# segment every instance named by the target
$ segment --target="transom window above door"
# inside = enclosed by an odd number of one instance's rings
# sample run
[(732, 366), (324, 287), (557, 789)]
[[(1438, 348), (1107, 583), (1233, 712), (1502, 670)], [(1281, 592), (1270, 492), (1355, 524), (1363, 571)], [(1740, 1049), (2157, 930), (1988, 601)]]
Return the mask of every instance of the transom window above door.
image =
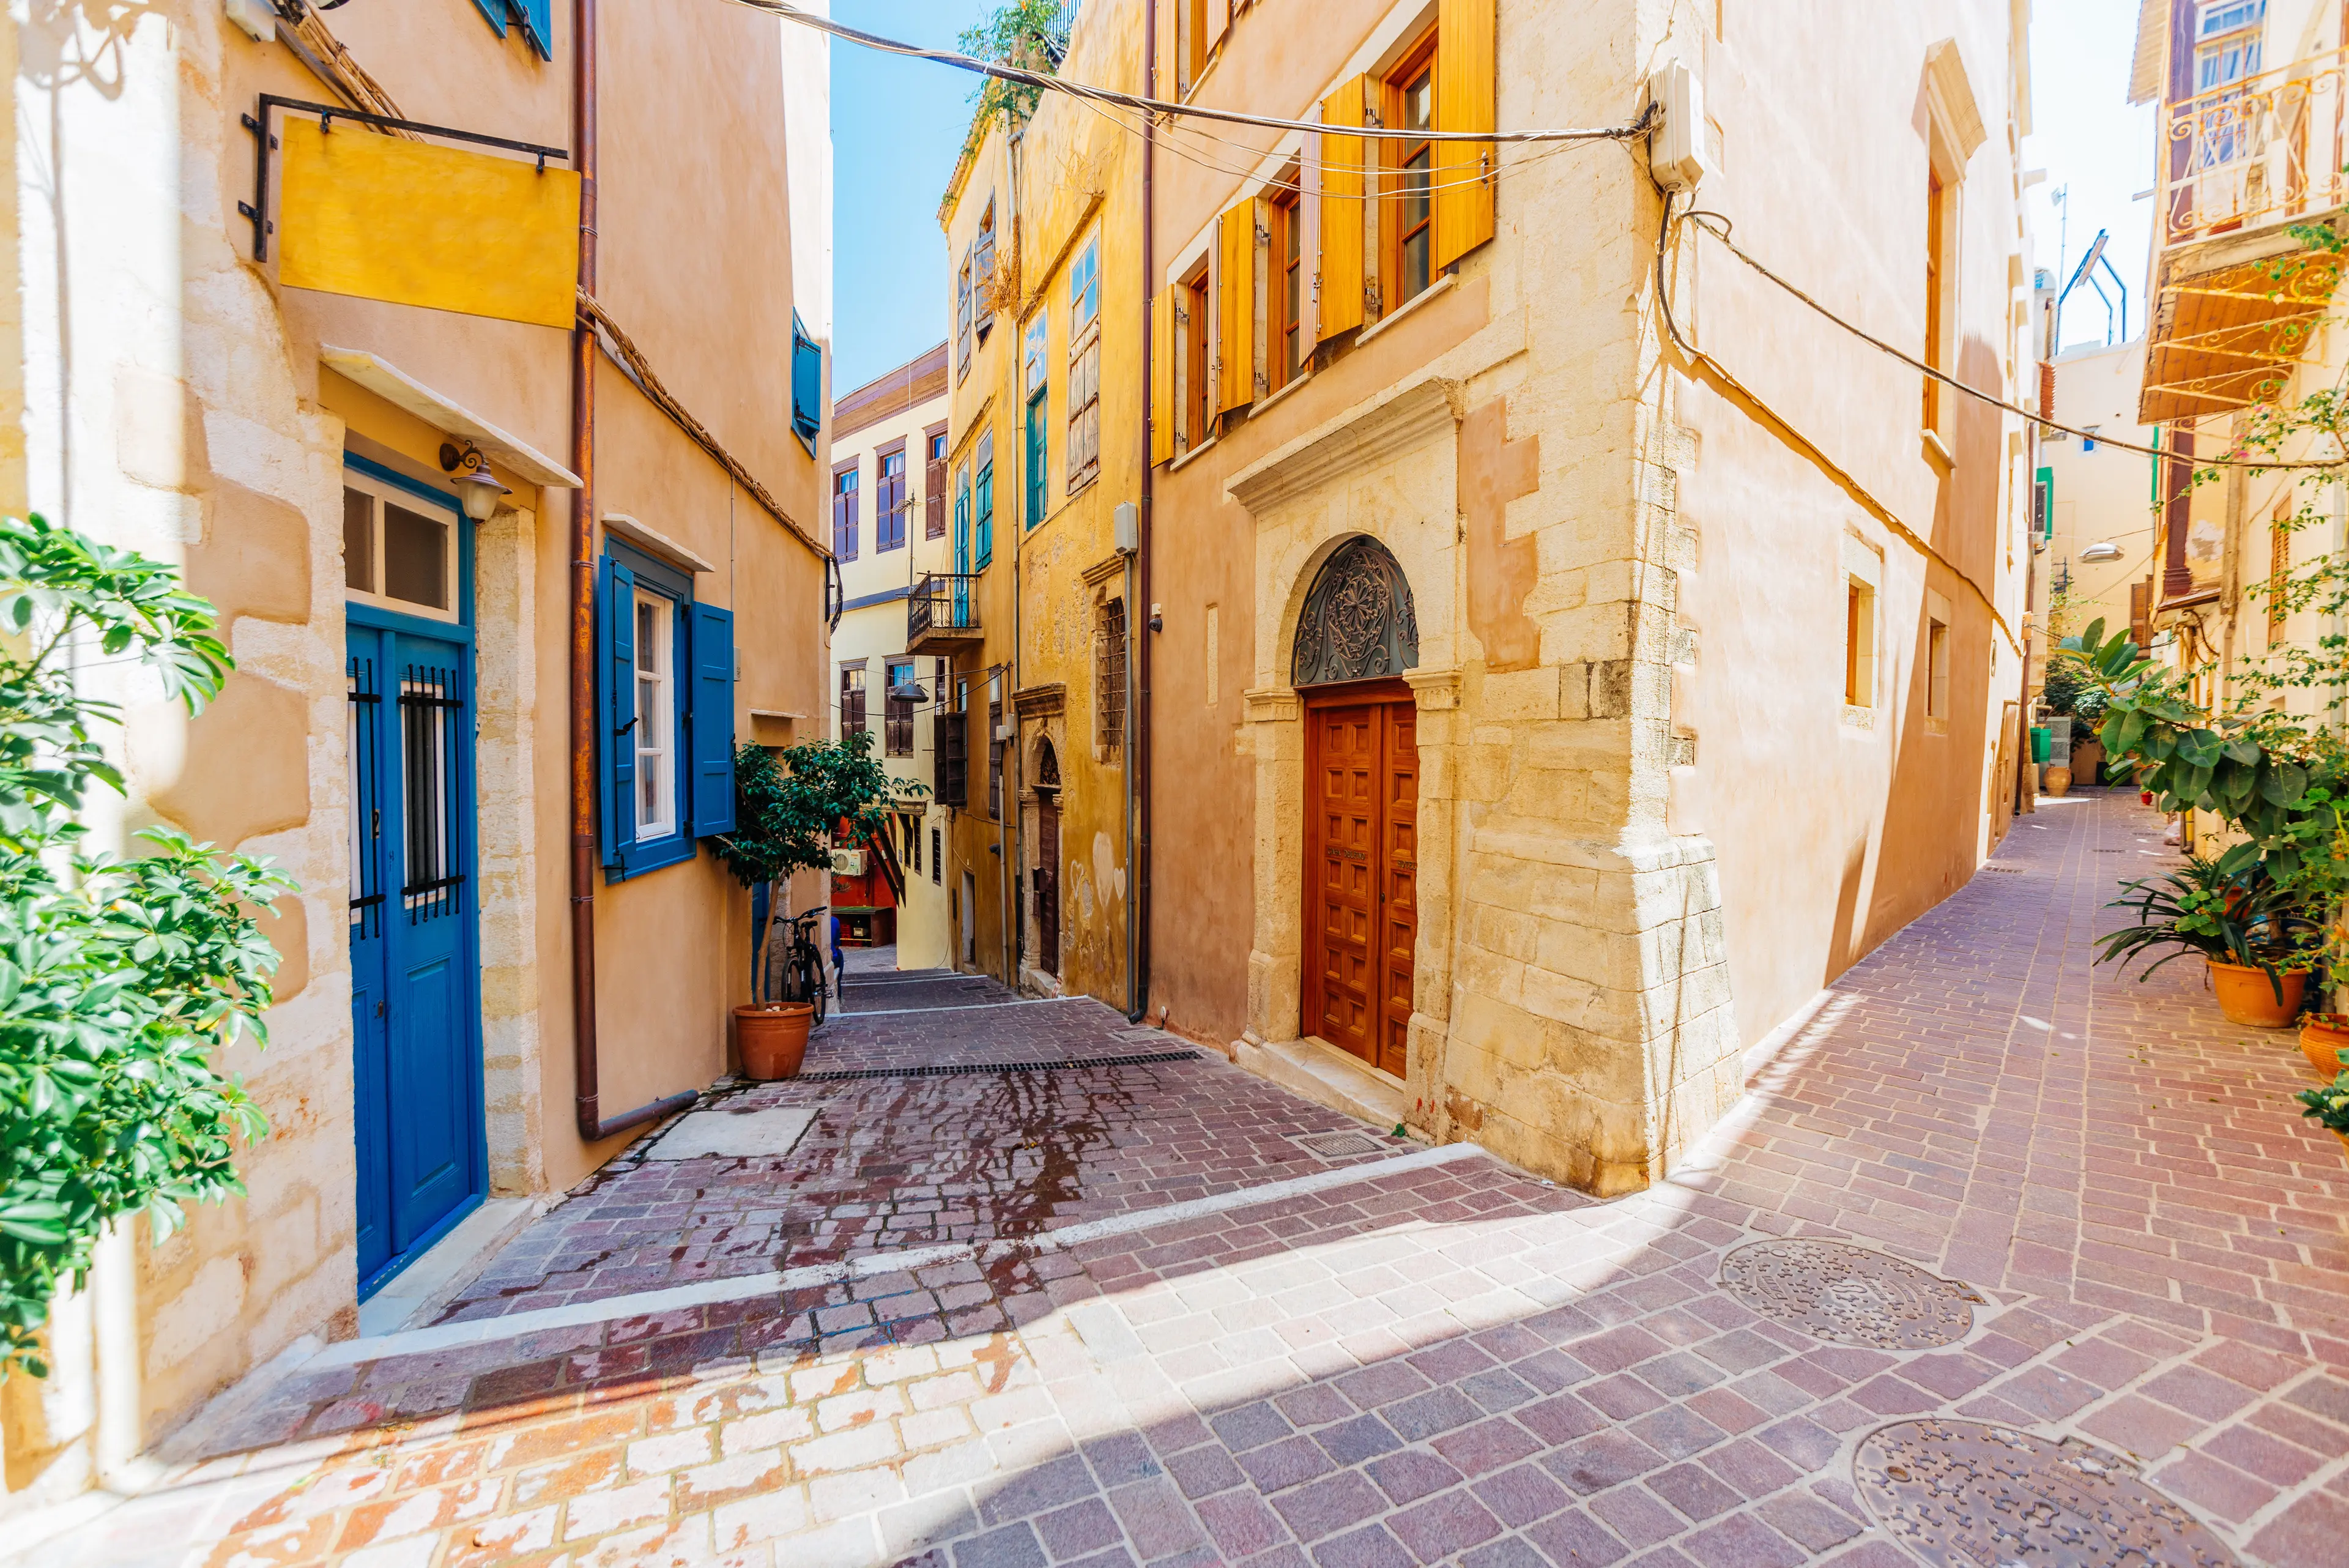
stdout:
[(356, 602), (452, 623), (461, 618), (456, 597), (460, 568), (458, 524), (460, 515), (453, 497), (442, 504), (347, 466), (344, 472), (344, 540), (347, 595)]

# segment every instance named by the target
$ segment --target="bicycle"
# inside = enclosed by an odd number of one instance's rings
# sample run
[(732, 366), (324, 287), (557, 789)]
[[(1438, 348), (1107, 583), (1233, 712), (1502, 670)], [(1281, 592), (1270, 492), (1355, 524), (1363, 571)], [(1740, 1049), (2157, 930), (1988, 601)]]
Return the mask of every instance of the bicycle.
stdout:
[(783, 957), (782, 1001), (811, 1003), (813, 1009), (811, 1028), (821, 1025), (825, 1021), (828, 994), (821, 951), (811, 939), (811, 929), (827, 912), (822, 908), (788, 919), (792, 937)]

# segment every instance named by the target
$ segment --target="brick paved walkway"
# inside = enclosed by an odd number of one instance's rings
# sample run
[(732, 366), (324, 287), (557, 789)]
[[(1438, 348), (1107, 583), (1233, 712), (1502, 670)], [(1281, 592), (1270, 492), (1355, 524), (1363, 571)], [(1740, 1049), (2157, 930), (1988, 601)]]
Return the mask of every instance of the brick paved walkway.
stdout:
[[(2295, 1568), (2342, 1562), (2349, 1511), (2349, 1161), (2288, 1100), (2310, 1077), (2289, 1036), (2226, 1027), (2182, 962), (2146, 984), (2089, 970), (2087, 942), (2116, 877), (2161, 864), (2152, 822), (2127, 800), (2084, 798), (2023, 822), (1995, 867), (1869, 958), (1759, 1074), (1741, 1111), (1670, 1184), (1603, 1205), (1528, 1180), (1482, 1157), (1330, 1178), (1345, 1185), (1067, 1246), (1051, 1243), (1066, 1215), (1136, 1203), (1162, 1151), (1085, 1169), (1059, 1200), (1027, 1211), (1029, 1250), (827, 1284), (807, 1300), (737, 1302), (297, 1375), (238, 1422), (204, 1434), (215, 1457), (35, 1557), (43, 1563), (739, 1564), (1323, 1563), (1775, 1568), (1819, 1559), (1855, 1568), (1913, 1563), (1854, 1490), (1854, 1453), (1868, 1433), (1915, 1414), (1944, 1414), (2097, 1445), (2194, 1512), (2242, 1563)], [(1850, 1238), (1972, 1287), (1971, 1331), (1947, 1347), (1901, 1353), (1831, 1343), (1756, 1314), (1718, 1282), (1730, 1250), (1788, 1234)], [(948, 1091), (1005, 1077), (896, 1080), (854, 1113), (874, 1137), (865, 1154), (821, 1156), (872, 1184), (832, 1213), (905, 1193), (875, 1158), (900, 1144), (925, 1172), (1026, 1130), (962, 1115)], [(1163, 1106), (1215, 1096), (1228, 1070), (1209, 1063), (1031, 1075), (1081, 1100), (1096, 1079)], [(1198, 1136), (1261, 1147), (1222, 1126), (1243, 1110), (1303, 1127), (1316, 1113), (1247, 1081), (1229, 1105), (1201, 1106)], [(905, 1334), (878, 1323), (872, 1301), (922, 1291), (937, 1303)], [(1057, 1016), (1057, 1004), (979, 1014), (988, 1031)], [(1143, 1138), (1161, 1122), (1142, 1116), (1101, 1139)]]

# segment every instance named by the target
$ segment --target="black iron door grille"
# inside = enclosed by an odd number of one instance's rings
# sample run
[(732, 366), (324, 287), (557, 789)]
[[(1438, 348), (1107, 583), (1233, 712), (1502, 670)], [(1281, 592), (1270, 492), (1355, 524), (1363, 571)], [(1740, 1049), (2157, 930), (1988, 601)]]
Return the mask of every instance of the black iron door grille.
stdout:
[(456, 727), (466, 721), (459, 668), (411, 665), (403, 673), (400, 693), (406, 831), (402, 901), (411, 925), (454, 915), (461, 907), (463, 846), (458, 839), (459, 803), (462, 799), (461, 750)]
[(350, 878), (350, 922), (356, 940), (380, 936), (384, 896), (381, 885), (379, 773), (381, 697), (374, 660), (352, 657), (347, 666), (347, 752), (351, 801)]

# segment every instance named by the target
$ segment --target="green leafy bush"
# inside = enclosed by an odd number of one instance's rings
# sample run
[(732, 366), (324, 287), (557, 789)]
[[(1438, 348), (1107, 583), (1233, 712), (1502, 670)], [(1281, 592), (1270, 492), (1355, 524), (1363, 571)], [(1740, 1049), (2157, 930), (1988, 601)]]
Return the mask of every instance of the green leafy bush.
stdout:
[(2127, 961), (2168, 950), (2138, 976), (2141, 981), (2172, 960), (2191, 952), (2217, 961), (2262, 969), (2282, 1002), (2281, 971), (2296, 966), (2316, 935), (2316, 923), (2307, 918), (2297, 895), (2269, 879), (2258, 865), (2230, 872), (2219, 861), (2194, 856), (2184, 867), (2162, 877), (2137, 879), (2124, 885), (2125, 896), (2107, 907), (2135, 910), (2139, 920), (2100, 936), (2097, 962)]
[[(767, 1000), (770, 937), (782, 912), (781, 882), (794, 871), (827, 868), (836, 834), (849, 844), (861, 844), (885, 828), (891, 807), (893, 781), (882, 762), (870, 755), (873, 733), (860, 730), (840, 742), (820, 741), (792, 747), (779, 755), (750, 742), (739, 746), (735, 760), (736, 831), (712, 839), (730, 871), (746, 887), (770, 886), (767, 928), (753, 935), (753, 973), (760, 977), (759, 1001)], [(926, 785), (895, 780), (896, 788), (914, 794), (926, 794)]]
[(262, 1137), (266, 1123), (239, 1084), (215, 1069), (213, 1055), (247, 1031), (260, 1042), (278, 956), (261, 935), (254, 915), (295, 885), (259, 859), (217, 852), (166, 827), (141, 833), (155, 852), (131, 861), (83, 852), (77, 812), (92, 783), (123, 787), (95, 734), (119, 713), (76, 690), (72, 653), (140, 661), (193, 714), (216, 695), (232, 664), (208, 602), (180, 591), (171, 566), (98, 545), (38, 518), (0, 518), (0, 1376), (18, 1367), (45, 1377), (36, 1338), (59, 1284), (85, 1279), (96, 1240), (110, 1222), (146, 1213), (158, 1243), (183, 1222), (182, 1205), (243, 1192), (233, 1161), (237, 1140)]

